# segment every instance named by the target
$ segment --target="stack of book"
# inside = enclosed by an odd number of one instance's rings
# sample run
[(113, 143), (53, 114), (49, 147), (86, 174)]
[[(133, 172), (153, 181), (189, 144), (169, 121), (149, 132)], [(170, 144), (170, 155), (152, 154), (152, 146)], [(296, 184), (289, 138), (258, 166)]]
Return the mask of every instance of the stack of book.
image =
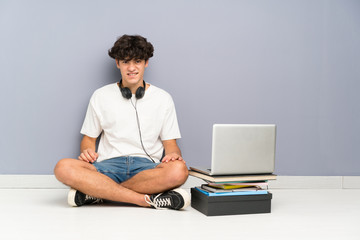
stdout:
[(191, 189), (192, 195), (192, 207), (209, 216), (214, 215), (244, 214), (247, 213), (263, 213), (270, 212), (272, 195), (268, 190), (268, 180), (276, 180), (276, 175), (272, 174), (264, 175), (260, 174), (250, 175), (215, 176), (208, 175), (194, 171), (189, 171), (190, 175), (204, 180), (206, 183)]
[(201, 173), (194, 171), (189, 171), (190, 175), (204, 180), (204, 181), (208, 183), (194, 188), (209, 196), (224, 195), (245, 195), (264, 194), (268, 194), (268, 180), (275, 180), (277, 176), (273, 174), (265, 175), (243, 175), (221, 176), (212, 176)]

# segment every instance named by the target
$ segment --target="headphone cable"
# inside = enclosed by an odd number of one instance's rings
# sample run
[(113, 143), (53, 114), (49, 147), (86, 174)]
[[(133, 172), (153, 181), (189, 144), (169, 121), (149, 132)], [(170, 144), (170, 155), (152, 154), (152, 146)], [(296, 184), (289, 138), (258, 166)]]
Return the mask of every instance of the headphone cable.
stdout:
[(145, 148), (143, 144), (141, 131), (139, 118), (138, 115), (137, 109), (136, 104), (137, 106), (137, 99), (134, 106), (134, 104), (131, 98), (130, 101), (135, 110), (137, 121), (138, 128), (139, 132), (140, 140), (142, 148), (146, 154), (152, 161), (154, 163), (155, 163), (154, 159), (149, 155)]

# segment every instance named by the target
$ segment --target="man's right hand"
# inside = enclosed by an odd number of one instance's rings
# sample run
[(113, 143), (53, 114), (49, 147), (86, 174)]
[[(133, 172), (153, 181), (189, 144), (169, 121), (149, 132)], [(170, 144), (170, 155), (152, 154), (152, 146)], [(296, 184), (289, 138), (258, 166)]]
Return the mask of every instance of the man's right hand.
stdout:
[(96, 161), (98, 157), (98, 155), (93, 149), (89, 148), (87, 149), (86, 149), (82, 152), (78, 158), (80, 160), (90, 163), (92, 163)]

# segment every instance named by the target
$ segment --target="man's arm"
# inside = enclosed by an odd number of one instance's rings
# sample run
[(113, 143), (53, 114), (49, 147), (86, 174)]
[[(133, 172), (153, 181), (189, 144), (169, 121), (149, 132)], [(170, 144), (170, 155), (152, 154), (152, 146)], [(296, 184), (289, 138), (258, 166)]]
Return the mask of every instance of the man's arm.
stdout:
[(165, 155), (162, 161), (163, 162), (168, 162), (174, 160), (181, 160), (185, 162), (183, 158), (181, 156), (181, 152), (176, 142), (176, 139), (171, 139), (173, 140), (166, 140), (162, 141), (165, 151)]
[(78, 159), (86, 162), (93, 163), (98, 158), (98, 154), (95, 152), (96, 146), (96, 138), (92, 138), (88, 136), (84, 135), (84, 136), (81, 142), (80, 149), (81, 153)]

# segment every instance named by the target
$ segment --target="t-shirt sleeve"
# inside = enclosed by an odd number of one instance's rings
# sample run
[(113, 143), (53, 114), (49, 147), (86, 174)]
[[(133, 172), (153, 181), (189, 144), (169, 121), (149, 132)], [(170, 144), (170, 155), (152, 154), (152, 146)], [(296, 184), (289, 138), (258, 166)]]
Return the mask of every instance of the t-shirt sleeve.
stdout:
[(160, 138), (162, 141), (165, 140), (177, 139), (181, 138), (181, 136), (178, 124), (176, 112), (174, 103), (171, 97), (170, 98), (167, 110), (165, 114), (162, 130), (160, 134)]
[(99, 117), (97, 113), (96, 112), (94, 104), (94, 94), (90, 100), (86, 114), (80, 133), (84, 135), (86, 135), (93, 138), (97, 138), (100, 134), (102, 132), (102, 128), (101, 126)]

